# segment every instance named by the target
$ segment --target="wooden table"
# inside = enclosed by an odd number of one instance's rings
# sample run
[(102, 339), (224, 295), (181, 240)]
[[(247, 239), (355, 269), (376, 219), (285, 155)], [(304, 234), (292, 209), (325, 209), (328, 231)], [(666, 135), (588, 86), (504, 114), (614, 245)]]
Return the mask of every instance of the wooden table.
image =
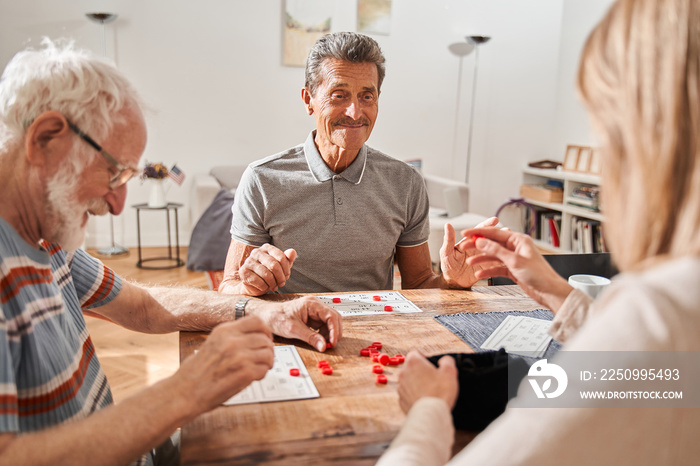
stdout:
[[(432, 317), (442, 314), (535, 309), (541, 307), (515, 286), (474, 287), (472, 291), (438, 290), (401, 290), (402, 294), (422, 309), (423, 313), (348, 317), (343, 319), (343, 337), (338, 346), (324, 353), (318, 353), (305, 343), (276, 337), (277, 344), (295, 344), (321, 396), (317, 399), (241, 405), (221, 407), (200, 416), (182, 428), (181, 459), (183, 465), (222, 464), (306, 464), (310, 465), (335, 464), (374, 464), (395, 436), (405, 417), (398, 404), (397, 387), (397, 374), (401, 366), (387, 366), (384, 371), (390, 381), (385, 385), (376, 384), (370, 358), (360, 356), (360, 350), (375, 341), (381, 341), (387, 354), (406, 354), (414, 348), (427, 355), (451, 352), (472, 352), (471, 348)], [(180, 361), (191, 355), (206, 337), (206, 332), (182, 332), (180, 338)], [(316, 364), (321, 359), (327, 359), (335, 370), (331, 376), (322, 375)], [(461, 449), (476, 433), (457, 432), (456, 447)], [(300, 295), (279, 295), (269, 298), (276, 300), (290, 299)]]

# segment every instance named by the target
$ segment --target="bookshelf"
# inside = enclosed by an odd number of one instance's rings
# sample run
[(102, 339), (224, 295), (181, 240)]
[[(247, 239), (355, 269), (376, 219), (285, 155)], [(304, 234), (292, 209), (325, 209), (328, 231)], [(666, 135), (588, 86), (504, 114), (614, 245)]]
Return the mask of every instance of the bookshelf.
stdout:
[(591, 207), (577, 206), (568, 203), (571, 202), (588, 203), (584, 200), (572, 196), (588, 192), (596, 192), (600, 186), (601, 181), (599, 176), (589, 174), (553, 169), (542, 169), (527, 167), (522, 170), (523, 178), (523, 184), (532, 185), (546, 184), (550, 180), (554, 180), (563, 184), (563, 202), (545, 202), (525, 197), (524, 200), (538, 211), (538, 217), (547, 219), (552, 217), (558, 225), (558, 248), (551, 239), (542, 237), (541, 222), (534, 234), (536, 244), (544, 250), (557, 253), (586, 252), (599, 252), (602, 248), (602, 227), (603, 215)]

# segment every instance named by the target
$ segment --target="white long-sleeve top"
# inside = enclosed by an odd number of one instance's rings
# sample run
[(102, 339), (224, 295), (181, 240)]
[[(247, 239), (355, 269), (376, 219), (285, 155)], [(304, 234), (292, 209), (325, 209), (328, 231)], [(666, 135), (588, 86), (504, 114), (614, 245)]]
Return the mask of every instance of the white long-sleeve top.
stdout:
[[(414, 404), (401, 431), (379, 461), (378, 465), (538, 465), (642, 464), (665, 465), (700, 464), (700, 409), (663, 408), (517, 408), (517, 396), (501, 416), (493, 422), (463, 450), (449, 460), (454, 433), (449, 407), (442, 399), (424, 397)], [(575, 290), (569, 295), (554, 319), (550, 332), (556, 339), (567, 342), (562, 350), (575, 351), (700, 351), (700, 258), (684, 258), (661, 264), (644, 272), (619, 275), (594, 304), (583, 292)]]

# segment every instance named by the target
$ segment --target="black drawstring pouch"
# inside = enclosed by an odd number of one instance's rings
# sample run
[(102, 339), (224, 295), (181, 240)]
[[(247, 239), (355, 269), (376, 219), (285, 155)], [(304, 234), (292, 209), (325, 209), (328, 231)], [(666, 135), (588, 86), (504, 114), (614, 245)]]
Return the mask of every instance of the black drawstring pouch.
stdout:
[(459, 430), (482, 430), (492, 421), (504, 412), (507, 402), (514, 397), (521, 380), (528, 374), (529, 364), (521, 358), (511, 357), (502, 349), (502, 350), (473, 353), (454, 353), (435, 355), (427, 359), (437, 366), (438, 360), (444, 356), (452, 356), (455, 360), (458, 371), (459, 385), (459, 394), (452, 413), (454, 427)]

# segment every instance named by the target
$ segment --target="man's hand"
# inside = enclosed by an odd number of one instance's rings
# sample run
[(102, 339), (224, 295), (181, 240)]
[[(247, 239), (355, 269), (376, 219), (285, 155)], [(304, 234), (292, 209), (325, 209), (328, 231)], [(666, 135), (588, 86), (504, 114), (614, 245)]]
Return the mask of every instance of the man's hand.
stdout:
[(342, 319), (339, 313), (333, 308), (322, 303), (318, 298), (309, 296), (278, 303), (255, 300), (250, 301), (246, 307), (247, 313), (260, 317), (272, 330), (274, 334), (287, 338), (293, 338), (303, 340), (321, 352), (325, 351), (329, 342), (334, 348), (342, 336)]
[(413, 350), (408, 353), (403, 369), (398, 374), (399, 385), (398, 390), (400, 406), (406, 414), (418, 399), (428, 396), (444, 399), (451, 411), (456, 402), (459, 391), (458, 374), (454, 359), (449, 356), (442, 357), (438, 362), (437, 368), (418, 352)]
[(477, 228), (465, 230), (461, 233), (466, 237), (479, 237), (474, 243), (474, 247), (478, 254), (473, 255), (467, 259), (468, 263), (475, 267), (477, 279), (481, 279), (498, 276), (504, 276), (510, 278), (516, 283), (531, 297), (556, 313), (572, 289), (568, 282), (555, 271), (538, 251), (530, 237), (524, 234), (489, 228)]
[[(443, 244), (440, 250), (440, 254), (441, 266), (443, 278), (451, 288), (467, 288), (471, 286), (479, 280), (475, 274), (482, 266), (478, 264), (474, 265), (467, 262), (467, 258), (478, 253), (471, 238), (463, 238), (459, 243), (455, 244), (455, 240), (456, 236), (454, 228), (449, 223), (445, 225), (445, 232)], [(498, 223), (498, 218), (492, 217), (478, 224), (477, 228), (494, 228)]]
[(197, 353), (184, 361), (174, 377), (184, 381), (182, 399), (193, 401), (193, 409), (200, 410), (197, 414), (211, 410), (245, 388), (253, 381), (262, 379), (274, 363), (274, 354), (271, 330), (259, 318), (252, 316), (237, 321), (223, 323), (215, 327)]
[(265, 243), (262, 247), (254, 248), (243, 264), (238, 270), (238, 277), (240, 281), (240, 288), (236, 290), (238, 294), (244, 294), (252, 296), (259, 296), (270, 292), (274, 292), (284, 285), (289, 278), (293, 264), (298, 254), (294, 249), (289, 249), (283, 252), (279, 248)]

